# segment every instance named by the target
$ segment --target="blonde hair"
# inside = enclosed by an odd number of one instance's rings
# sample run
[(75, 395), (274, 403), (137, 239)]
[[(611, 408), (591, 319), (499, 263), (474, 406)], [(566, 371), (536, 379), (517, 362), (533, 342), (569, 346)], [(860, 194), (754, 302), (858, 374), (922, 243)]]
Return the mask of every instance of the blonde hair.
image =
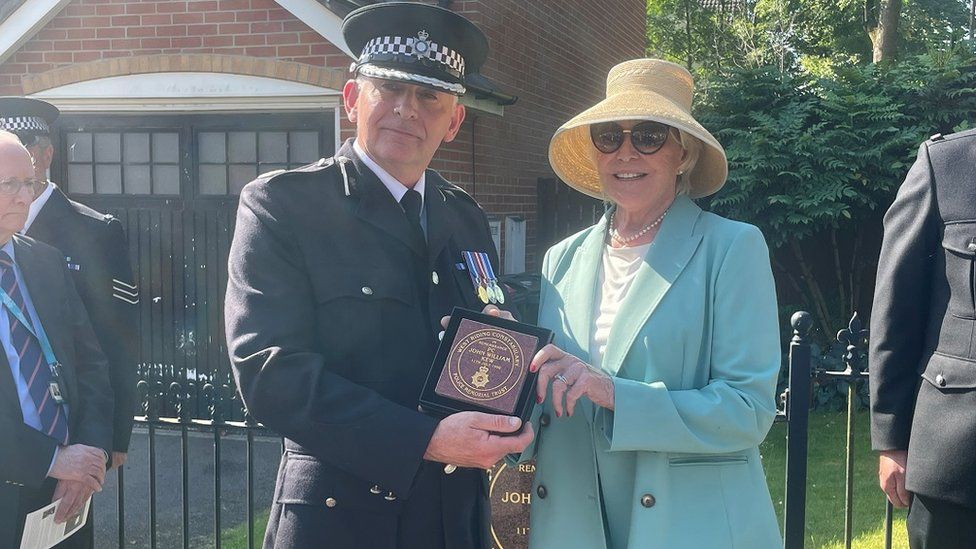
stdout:
[(676, 195), (680, 196), (690, 194), (692, 185), (689, 175), (696, 165), (700, 157), (703, 146), (702, 141), (695, 137), (681, 130), (677, 130), (678, 134), (678, 140), (685, 152), (685, 158), (678, 167), (678, 172), (676, 187)]

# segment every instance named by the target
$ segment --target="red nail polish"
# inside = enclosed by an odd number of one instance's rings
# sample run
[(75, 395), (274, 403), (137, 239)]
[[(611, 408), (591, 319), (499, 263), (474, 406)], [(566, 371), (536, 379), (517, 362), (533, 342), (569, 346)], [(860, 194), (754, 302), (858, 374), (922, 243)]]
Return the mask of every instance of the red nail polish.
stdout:
[(557, 417), (561, 417), (561, 413), (558, 411), (556, 411), (556, 413)]
[(543, 402), (543, 397), (537, 395), (537, 403), (540, 404)]

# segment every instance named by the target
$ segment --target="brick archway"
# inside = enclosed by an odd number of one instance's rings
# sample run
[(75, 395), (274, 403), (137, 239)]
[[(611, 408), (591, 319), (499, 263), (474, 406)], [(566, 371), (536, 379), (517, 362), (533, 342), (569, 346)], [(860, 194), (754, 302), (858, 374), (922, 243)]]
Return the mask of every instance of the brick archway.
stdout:
[(264, 77), (307, 84), (340, 91), (349, 76), (342, 70), (274, 59), (216, 54), (162, 54), (104, 59), (56, 68), (39, 74), (23, 76), (22, 85), (25, 94), (32, 94), (70, 84), (104, 78), (140, 74), (175, 72), (197, 72), (222, 73)]

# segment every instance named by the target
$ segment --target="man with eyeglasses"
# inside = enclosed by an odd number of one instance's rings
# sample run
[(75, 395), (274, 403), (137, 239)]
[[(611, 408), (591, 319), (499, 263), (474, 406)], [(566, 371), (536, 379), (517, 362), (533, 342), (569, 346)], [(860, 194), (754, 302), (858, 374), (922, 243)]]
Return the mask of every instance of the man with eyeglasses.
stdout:
[[(14, 135), (0, 130), (0, 326), (0, 476), (0, 547), (20, 547), (26, 514), (61, 499), (54, 517), (59, 524), (81, 511), (93, 492), (101, 490), (112, 444), (112, 395), (108, 388), (108, 364), (95, 339), (88, 318), (59, 250), (18, 234), (27, 217), (36, 182), (31, 156)], [(71, 545), (78, 533), (58, 547)]]
[[(96, 211), (67, 197), (61, 188), (47, 179), (54, 157), (54, 150), (51, 139), (51, 128), (60, 113), (56, 107), (38, 99), (18, 97), (0, 98), (0, 127), (16, 134), (34, 158), (35, 177), (37, 182), (36, 194), (21, 233), (59, 249), (88, 313), (97, 338), (109, 362), (109, 380), (115, 403), (111, 467), (116, 468), (125, 463), (131, 434), (136, 402), (137, 365), (140, 359), (139, 308), (139, 291), (130, 266), (128, 249), (122, 225), (116, 218)], [(83, 547), (93, 545), (93, 533), (90, 520), (86, 531), (74, 537), (73, 543)]]

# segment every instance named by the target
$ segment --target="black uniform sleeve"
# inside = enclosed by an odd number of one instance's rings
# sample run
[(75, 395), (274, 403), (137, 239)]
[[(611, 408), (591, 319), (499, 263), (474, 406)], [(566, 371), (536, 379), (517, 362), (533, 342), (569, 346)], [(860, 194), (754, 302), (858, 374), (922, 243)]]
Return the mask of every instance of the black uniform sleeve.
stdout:
[(243, 400), (251, 414), (263, 424), (312, 452), (317, 458), (348, 473), (377, 484), (407, 498), (438, 420), (397, 404), (366, 388), (330, 371), (315, 344), (316, 304), (302, 255), (286, 215), (276, 211), (267, 183), (248, 185), (242, 192), (228, 266), (229, 277), (225, 305), (226, 334), (233, 371)]
[(75, 353), (75, 362), (72, 366), (76, 372), (78, 393), (73, 400), (69, 402), (69, 414), (73, 415), (74, 432), (69, 434), (71, 443), (79, 443), (100, 448), (110, 453), (112, 449), (112, 421), (114, 404), (109, 382), (109, 368), (107, 360), (96, 338), (86, 309), (66, 268), (63, 275), (66, 286), (68, 311), (72, 322), (72, 341)]
[(139, 293), (129, 260), (128, 248), (121, 222), (113, 218), (102, 233), (100, 239), (100, 261), (105, 271), (103, 282), (106, 286), (105, 291), (97, 293), (92, 299), (100, 302), (99, 306), (88, 308), (91, 321), (109, 363), (109, 378), (115, 402), (112, 451), (127, 452), (131, 435), (136, 398), (137, 366), (140, 354), (139, 317), (138, 311)]
[(870, 352), (870, 386), (872, 447), (876, 450), (907, 450), (917, 387), (919, 382), (918, 368), (924, 349), (925, 328), (928, 322), (933, 261), (933, 255), (939, 246), (939, 226), (932, 173), (927, 145), (923, 144), (913, 165), (884, 219), (884, 237), (880, 255), (871, 321)]

